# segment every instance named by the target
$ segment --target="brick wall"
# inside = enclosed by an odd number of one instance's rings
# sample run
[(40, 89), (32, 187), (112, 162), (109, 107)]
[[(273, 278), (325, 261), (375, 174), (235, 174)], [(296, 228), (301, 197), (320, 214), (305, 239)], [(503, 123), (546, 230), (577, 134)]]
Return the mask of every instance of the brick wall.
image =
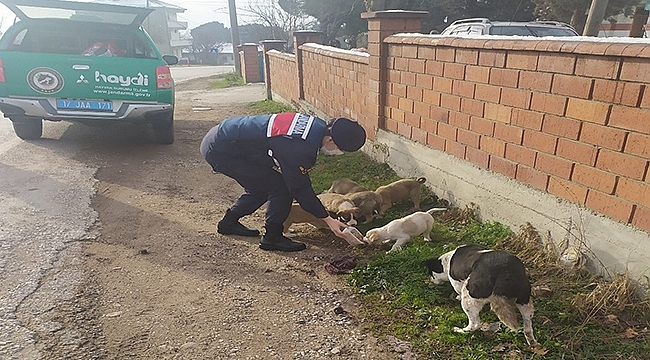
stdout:
[(333, 117), (348, 117), (359, 121), (362, 125), (366, 126), (366, 103), (368, 80), (367, 74), (368, 60), (368, 54), (345, 51), (314, 44), (306, 44), (301, 47), (303, 55), (304, 100)]
[(261, 82), (262, 80), (260, 69), (258, 46), (257, 44), (245, 44), (241, 46), (242, 50), (239, 52), (241, 68), (241, 74), (243, 78), (246, 83), (254, 83)]
[(382, 35), (384, 31), (399, 32), (401, 26), (409, 26), (409, 20), (396, 19), (383, 25), (369, 22), (370, 57), (314, 44), (301, 45), (298, 50), (303, 52), (303, 100), (295, 77), (297, 70), (287, 55), (271, 54), (272, 90), (291, 102), (306, 101), (330, 116), (348, 116), (359, 119), (374, 140), (374, 130), (379, 128), (467, 161), (479, 167), (501, 174), (537, 189), (578, 204), (645, 231), (650, 231), (650, 75), (650, 47), (639, 43), (612, 43), (587, 41), (489, 38), (485, 39), (465, 39), (416, 34)]
[(446, 38), (431, 36), (397, 36), (386, 38), (388, 49), (388, 91), (385, 108), (387, 130), (565, 199), (582, 205), (620, 221), (650, 232), (650, 176), (648, 172), (650, 157), (650, 74), (650, 47), (638, 44), (624, 44), (547, 40), (486, 40)]
[(268, 76), (272, 85), (272, 91), (282, 98), (289, 102), (293, 102), (297, 100), (299, 96), (299, 85), (297, 81), (297, 72), (295, 55), (285, 53), (275, 50), (271, 50), (266, 53), (269, 60), (268, 69), (269, 67), (269, 72)]

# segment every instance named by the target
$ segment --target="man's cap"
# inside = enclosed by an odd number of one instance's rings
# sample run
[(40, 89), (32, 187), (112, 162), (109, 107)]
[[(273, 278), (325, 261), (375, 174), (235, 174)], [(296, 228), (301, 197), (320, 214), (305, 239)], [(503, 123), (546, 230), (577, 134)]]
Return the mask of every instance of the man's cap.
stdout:
[(366, 140), (366, 133), (363, 127), (356, 121), (345, 118), (337, 118), (331, 123), (330, 133), (332, 139), (339, 149), (348, 152), (353, 152), (359, 150), (364, 144)]

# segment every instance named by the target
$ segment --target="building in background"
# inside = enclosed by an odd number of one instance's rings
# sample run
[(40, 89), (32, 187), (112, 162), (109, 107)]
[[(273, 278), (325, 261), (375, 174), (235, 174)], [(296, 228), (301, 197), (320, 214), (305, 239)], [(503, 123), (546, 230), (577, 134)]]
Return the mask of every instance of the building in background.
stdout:
[(601, 37), (626, 37), (630, 36), (644, 38), (650, 38), (650, 25), (648, 22), (648, 16), (650, 13), (650, 0), (642, 0), (636, 7), (633, 15), (627, 16), (620, 14), (606, 19), (602, 22), (598, 36)]
[(224, 43), (222, 44), (216, 44), (208, 51), (212, 54), (216, 54), (216, 59), (217, 65), (234, 65), (234, 54), (233, 47), (232, 43)]
[[(603, 21), (601, 25), (598, 37), (628, 37), (631, 29), (633, 20), (631, 17), (620, 14), (619, 15), (611, 17)], [(644, 38), (647, 38), (650, 34), (650, 24), (646, 24), (644, 27), (645, 33)]]
[[(219, 65), (234, 65), (234, 55), (232, 43), (218, 43), (211, 46), (208, 51), (199, 53), (183, 52), (183, 58), (187, 58), (189, 64)], [(260, 52), (263, 47), (259, 46)]]

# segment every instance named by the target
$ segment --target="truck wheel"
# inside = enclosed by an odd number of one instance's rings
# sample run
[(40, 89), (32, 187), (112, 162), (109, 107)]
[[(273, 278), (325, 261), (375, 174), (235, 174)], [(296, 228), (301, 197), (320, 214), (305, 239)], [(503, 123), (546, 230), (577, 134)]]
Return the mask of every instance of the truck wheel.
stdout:
[(156, 119), (153, 124), (153, 128), (156, 141), (160, 144), (173, 144), (174, 140), (174, 124), (173, 115), (168, 116), (160, 119)]
[(41, 119), (27, 118), (11, 118), (12, 122), (14, 131), (16, 135), (20, 138), (24, 140), (35, 140), (41, 138), (42, 134), (43, 124)]

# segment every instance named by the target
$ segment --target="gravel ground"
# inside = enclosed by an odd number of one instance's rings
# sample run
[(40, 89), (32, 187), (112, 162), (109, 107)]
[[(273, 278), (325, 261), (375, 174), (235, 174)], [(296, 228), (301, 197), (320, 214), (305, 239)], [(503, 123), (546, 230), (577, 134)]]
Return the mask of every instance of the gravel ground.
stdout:
[[(93, 230), (97, 237), (83, 242), (83, 257), (76, 266), (85, 274), (76, 296), (61, 303), (47, 315), (61, 327), (40, 332), (38, 347), (55, 359), (413, 359), (407, 345), (395, 339), (380, 340), (367, 333), (355, 296), (347, 290), (342, 277), (325, 272), (325, 264), (350, 253), (348, 245), (330, 234), (304, 227), (300, 228), (308, 249), (297, 253), (276, 253), (259, 250), (257, 238), (227, 237), (215, 233), (215, 225), (242, 190), (233, 180), (213, 173), (198, 152), (199, 143), (208, 129), (222, 119), (247, 113), (246, 103), (264, 98), (265, 91), (262, 85), (208, 91), (206, 80), (194, 80), (178, 86), (176, 114), (176, 143), (170, 146), (155, 145), (148, 130), (129, 127), (93, 128), (74, 125), (64, 134), (72, 140), (87, 141), (89, 146), (78, 161), (98, 168), (96, 192), (91, 205), (99, 215)], [(263, 223), (263, 211), (259, 211), (241, 221), (260, 230)]]

